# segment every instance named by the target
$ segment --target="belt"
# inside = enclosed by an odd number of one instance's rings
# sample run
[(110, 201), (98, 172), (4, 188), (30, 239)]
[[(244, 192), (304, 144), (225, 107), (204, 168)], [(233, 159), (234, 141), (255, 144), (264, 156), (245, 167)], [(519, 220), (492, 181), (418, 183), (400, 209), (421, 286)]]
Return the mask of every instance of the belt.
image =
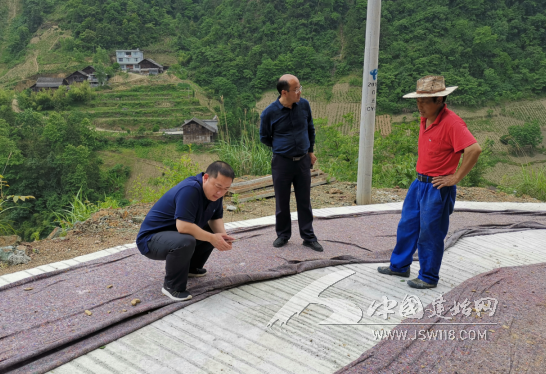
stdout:
[(433, 177), (421, 174), (418, 174), (417, 179), (422, 182), (428, 183), (432, 183), (432, 181)]
[(291, 157), (280, 154), (275, 154), (277, 155), (287, 159), (289, 159), (293, 161), (298, 161), (302, 159), (307, 156), (307, 153), (300, 156), (292, 157)]

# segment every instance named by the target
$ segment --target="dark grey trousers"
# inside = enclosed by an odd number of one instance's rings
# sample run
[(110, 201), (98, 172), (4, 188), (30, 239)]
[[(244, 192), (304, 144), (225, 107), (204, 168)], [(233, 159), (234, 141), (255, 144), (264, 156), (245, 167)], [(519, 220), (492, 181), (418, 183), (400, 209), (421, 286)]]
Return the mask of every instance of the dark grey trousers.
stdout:
[[(196, 240), (193, 236), (185, 234), (181, 234), (175, 231), (165, 231), (154, 234), (148, 244), (149, 252), (144, 255), (151, 260), (166, 260), (166, 273), (164, 282), (164, 286), (176, 291), (185, 291), (188, 277), (188, 273), (190, 269), (203, 268), (211, 253), (214, 248), (211, 243), (204, 241)], [(204, 230), (211, 232), (211, 228), (207, 225)]]

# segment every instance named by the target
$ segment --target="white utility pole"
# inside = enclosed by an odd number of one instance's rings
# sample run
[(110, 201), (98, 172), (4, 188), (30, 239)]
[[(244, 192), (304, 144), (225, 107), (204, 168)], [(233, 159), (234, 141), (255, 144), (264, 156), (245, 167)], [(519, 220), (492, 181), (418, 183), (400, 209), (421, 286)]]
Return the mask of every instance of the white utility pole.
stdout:
[(374, 133), (375, 125), (378, 66), (379, 40), (380, 30), (381, 0), (368, 0), (367, 10), (366, 33), (362, 95), (360, 127), (357, 191), (356, 198), (357, 204), (362, 205), (371, 204)]

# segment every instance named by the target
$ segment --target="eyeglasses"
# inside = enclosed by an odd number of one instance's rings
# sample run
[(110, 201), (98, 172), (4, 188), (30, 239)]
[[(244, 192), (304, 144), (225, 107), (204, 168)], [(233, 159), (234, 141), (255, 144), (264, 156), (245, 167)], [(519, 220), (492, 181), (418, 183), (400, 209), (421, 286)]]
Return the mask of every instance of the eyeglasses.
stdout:
[[(295, 90), (293, 91), (297, 94), (299, 93), (302, 92), (303, 87), (301, 86)], [(287, 92), (290, 92), (288, 89)]]

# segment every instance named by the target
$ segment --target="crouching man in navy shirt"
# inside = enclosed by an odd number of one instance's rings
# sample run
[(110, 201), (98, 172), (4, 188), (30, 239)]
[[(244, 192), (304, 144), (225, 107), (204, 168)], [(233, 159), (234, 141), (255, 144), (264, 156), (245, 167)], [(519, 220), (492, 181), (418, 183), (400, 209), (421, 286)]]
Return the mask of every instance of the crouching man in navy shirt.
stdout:
[(190, 300), (192, 296), (186, 291), (187, 277), (201, 277), (206, 275), (206, 271), (203, 267), (215, 247), (221, 251), (231, 250), (234, 238), (226, 234), (223, 219), (223, 197), (230, 187), (235, 176), (232, 168), (225, 162), (217, 161), (208, 166), (206, 172), (187, 178), (164, 194), (155, 204), (147, 215), (141, 226), (136, 242), (141, 253), (151, 260), (166, 260), (166, 273), (162, 291), (166, 296), (176, 301)]

